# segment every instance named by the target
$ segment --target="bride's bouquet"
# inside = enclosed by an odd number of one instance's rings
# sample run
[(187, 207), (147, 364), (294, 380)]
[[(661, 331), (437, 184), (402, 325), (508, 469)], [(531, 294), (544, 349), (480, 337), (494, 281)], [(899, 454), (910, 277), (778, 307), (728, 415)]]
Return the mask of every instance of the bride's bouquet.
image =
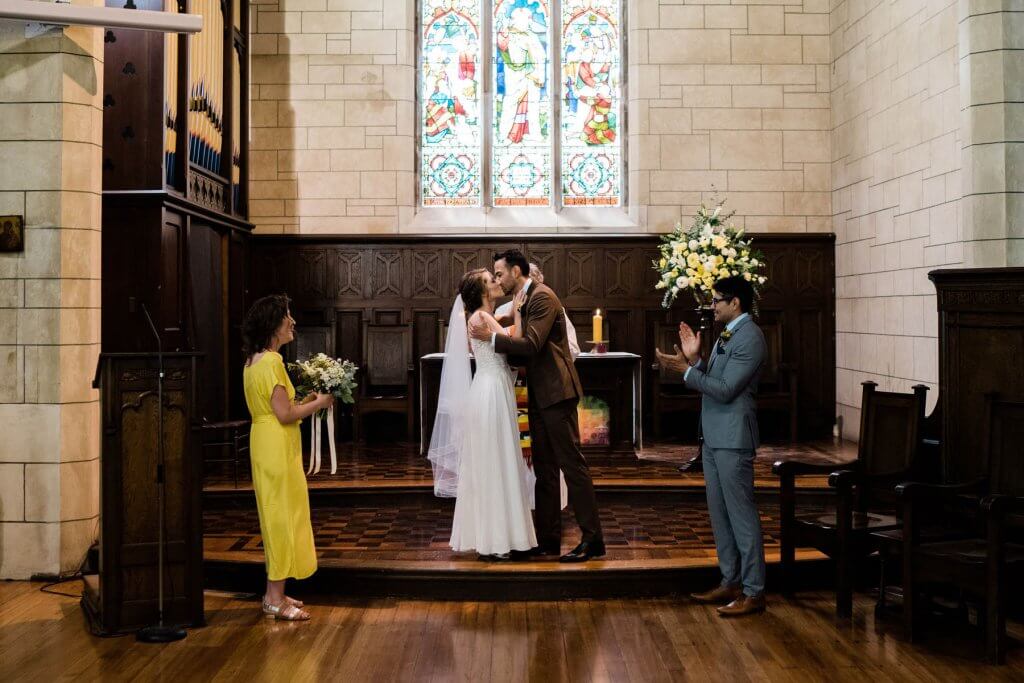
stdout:
[[(339, 401), (350, 404), (354, 402), (353, 390), (356, 386), (355, 377), (358, 367), (350, 361), (332, 358), (323, 353), (319, 353), (306, 360), (301, 360), (288, 365), (294, 384), (297, 398), (304, 399), (315, 393), (331, 394)], [(331, 474), (336, 474), (337, 468), (334, 410), (333, 406), (327, 409), (319, 411), (313, 417), (311, 432), (311, 457), (307, 474), (319, 473), (321, 460), (322, 422), (326, 422), (331, 462)]]
[(669, 308), (681, 290), (690, 290), (699, 305), (709, 305), (715, 281), (730, 276), (741, 276), (752, 284), (756, 297), (767, 278), (761, 274), (765, 266), (762, 255), (753, 248), (751, 239), (729, 222), (732, 213), (722, 214), (723, 203), (718, 204), (712, 213), (702, 204), (691, 225), (685, 229), (680, 222), (674, 231), (664, 236), (659, 247), (661, 258), (653, 262), (653, 268), (660, 276), (655, 288), (666, 290), (662, 302), (663, 308)]

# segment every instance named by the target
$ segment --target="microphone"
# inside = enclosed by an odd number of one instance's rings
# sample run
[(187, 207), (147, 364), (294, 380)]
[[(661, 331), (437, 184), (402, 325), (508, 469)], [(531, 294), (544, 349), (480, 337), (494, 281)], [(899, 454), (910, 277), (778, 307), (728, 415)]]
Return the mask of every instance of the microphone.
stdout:
[(165, 469), (163, 439), (163, 417), (164, 369), (161, 337), (145, 302), (136, 302), (136, 297), (129, 297), (129, 311), (134, 313), (138, 303), (157, 344), (158, 377), (157, 386), (157, 460), (156, 477), (158, 504), (158, 617), (157, 623), (141, 628), (136, 634), (136, 641), (150, 643), (163, 643), (179, 640), (187, 636), (183, 628), (164, 624), (164, 616), (165, 530)]

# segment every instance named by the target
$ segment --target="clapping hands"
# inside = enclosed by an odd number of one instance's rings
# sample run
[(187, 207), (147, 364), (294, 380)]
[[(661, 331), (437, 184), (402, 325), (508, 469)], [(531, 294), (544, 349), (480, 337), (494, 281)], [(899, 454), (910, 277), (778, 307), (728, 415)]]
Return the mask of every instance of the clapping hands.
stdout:
[(686, 323), (680, 323), (679, 332), (680, 345), (676, 348), (677, 352), (681, 349), (687, 360), (693, 362), (697, 361), (700, 357), (701, 343), (700, 332), (695, 333)]
[(660, 349), (656, 349), (656, 354), (659, 364), (670, 371), (684, 373), (689, 366), (696, 363), (700, 357), (700, 332), (696, 333), (685, 323), (680, 323), (679, 330), (679, 344), (673, 346), (675, 354), (663, 353)]

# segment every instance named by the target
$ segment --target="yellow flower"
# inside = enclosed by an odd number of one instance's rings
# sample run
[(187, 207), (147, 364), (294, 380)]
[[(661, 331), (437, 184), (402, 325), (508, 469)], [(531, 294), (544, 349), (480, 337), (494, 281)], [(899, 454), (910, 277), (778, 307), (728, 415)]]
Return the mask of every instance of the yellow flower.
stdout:
[(687, 258), (687, 264), (691, 267), (696, 267), (700, 262), (700, 258), (696, 253), (691, 252)]
[(663, 269), (665, 268), (667, 264), (667, 260), (666, 258), (662, 258), (659, 263), (659, 267)]
[(718, 234), (713, 239), (713, 246), (717, 249), (723, 249), (727, 244), (727, 240), (724, 235)]

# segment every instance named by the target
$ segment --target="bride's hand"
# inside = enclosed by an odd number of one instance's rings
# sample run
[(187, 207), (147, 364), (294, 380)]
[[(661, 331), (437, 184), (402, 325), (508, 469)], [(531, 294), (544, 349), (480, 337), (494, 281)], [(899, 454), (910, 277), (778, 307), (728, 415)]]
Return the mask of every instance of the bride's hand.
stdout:
[(521, 308), (526, 300), (526, 291), (524, 287), (516, 293), (513, 298), (513, 309), (515, 313), (520, 313)]

